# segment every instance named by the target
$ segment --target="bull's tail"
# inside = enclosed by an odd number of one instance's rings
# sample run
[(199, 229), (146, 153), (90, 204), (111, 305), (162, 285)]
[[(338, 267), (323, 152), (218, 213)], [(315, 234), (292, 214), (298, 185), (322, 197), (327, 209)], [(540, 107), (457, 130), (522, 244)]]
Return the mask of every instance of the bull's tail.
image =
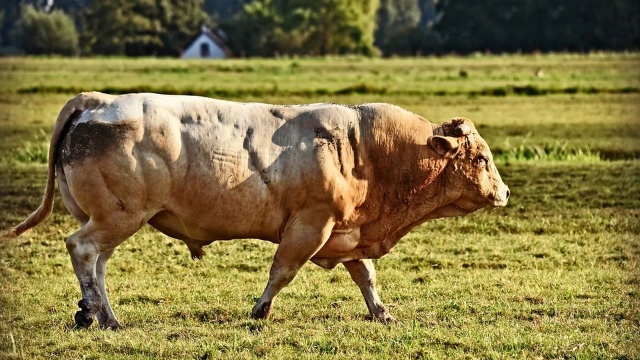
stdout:
[(69, 101), (62, 109), (56, 121), (51, 138), (49, 149), (47, 182), (42, 201), (39, 207), (21, 223), (7, 231), (2, 237), (2, 240), (8, 240), (17, 237), (41, 223), (51, 215), (53, 208), (55, 184), (55, 165), (57, 161), (58, 148), (62, 141), (67, 124), (74, 116), (77, 113), (103, 103), (107, 95), (95, 92), (81, 93)]

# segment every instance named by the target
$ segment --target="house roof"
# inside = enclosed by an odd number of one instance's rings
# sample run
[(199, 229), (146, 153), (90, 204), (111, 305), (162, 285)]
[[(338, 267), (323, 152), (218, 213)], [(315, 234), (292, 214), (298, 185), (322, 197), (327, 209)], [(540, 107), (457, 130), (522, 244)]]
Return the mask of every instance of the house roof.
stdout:
[(227, 56), (232, 56), (233, 52), (229, 49), (221, 38), (207, 27), (206, 25), (202, 25), (200, 33), (193, 38), (188, 44), (189, 44), (185, 49), (189, 48), (200, 36), (205, 36), (213, 42), (222, 49)]

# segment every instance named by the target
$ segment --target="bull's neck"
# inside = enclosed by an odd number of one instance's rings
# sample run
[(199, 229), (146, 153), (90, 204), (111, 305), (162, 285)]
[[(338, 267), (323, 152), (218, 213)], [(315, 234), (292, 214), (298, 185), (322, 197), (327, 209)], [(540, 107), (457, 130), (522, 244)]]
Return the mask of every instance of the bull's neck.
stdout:
[(428, 177), (422, 182), (406, 188), (392, 188), (388, 191), (382, 193), (381, 206), (378, 216), (362, 226), (361, 233), (364, 240), (378, 243), (379, 251), (384, 254), (394, 247), (398, 241), (412, 229), (430, 218), (436, 218), (441, 216), (434, 216), (437, 210), (449, 203), (445, 190), (446, 182), (442, 175), (444, 166), (433, 168)]
[(367, 150), (373, 170), (369, 179), (370, 189), (367, 201), (377, 210), (367, 218), (361, 229), (362, 238), (365, 242), (378, 243), (381, 253), (391, 248), (411, 229), (428, 218), (428, 214), (445, 203), (444, 181), (440, 175), (448, 163), (439, 157), (427, 146), (427, 139), (434, 134), (445, 134), (440, 125), (431, 124), (416, 116), (415, 120), (408, 119), (404, 127), (399, 127), (395, 124), (390, 124), (390, 128), (380, 127), (374, 130), (373, 137), (376, 141), (371, 142)]
[[(399, 125), (394, 122), (388, 122), (380, 125), (373, 129), (373, 141), (368, 144), (366, 152), (369, 156), (370, 163), (373, 170), (373, 175), (369, 180), (371, 184), (375, 184), (377, 188), (383, 187), (386, 196), (407, 204), (407, 199), (428, 188), (448, 164), (430, 148), (427, 142), (430, 136), (448, 134), (449, 130), (441, 125), (432, 124), (420, 117), (414, 115), (414, 118), (407, 119)], [(399, 195), (405, 192), (404, 196)]]

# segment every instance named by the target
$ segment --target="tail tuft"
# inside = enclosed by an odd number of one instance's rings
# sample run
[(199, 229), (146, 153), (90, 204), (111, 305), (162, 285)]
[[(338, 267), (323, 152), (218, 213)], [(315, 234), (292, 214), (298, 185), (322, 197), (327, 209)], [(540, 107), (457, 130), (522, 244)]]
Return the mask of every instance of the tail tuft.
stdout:
[(4, 233), (0, 238), (0, 243), (6, 242), (19, 236), (17, 229), (14, 227)]

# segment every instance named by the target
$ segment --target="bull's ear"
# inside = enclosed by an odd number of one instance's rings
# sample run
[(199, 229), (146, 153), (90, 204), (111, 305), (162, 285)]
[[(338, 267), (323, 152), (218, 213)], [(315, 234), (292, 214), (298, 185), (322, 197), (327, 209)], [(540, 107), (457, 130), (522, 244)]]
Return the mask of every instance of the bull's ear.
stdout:
[(428, 138), (428, 145), (435, 151), (440, 155), (444, 157), (453, 155), (457, 150), (459, 146), (459, 141), (455, 138), (451, 137), (437, 136), (438, 135)]

